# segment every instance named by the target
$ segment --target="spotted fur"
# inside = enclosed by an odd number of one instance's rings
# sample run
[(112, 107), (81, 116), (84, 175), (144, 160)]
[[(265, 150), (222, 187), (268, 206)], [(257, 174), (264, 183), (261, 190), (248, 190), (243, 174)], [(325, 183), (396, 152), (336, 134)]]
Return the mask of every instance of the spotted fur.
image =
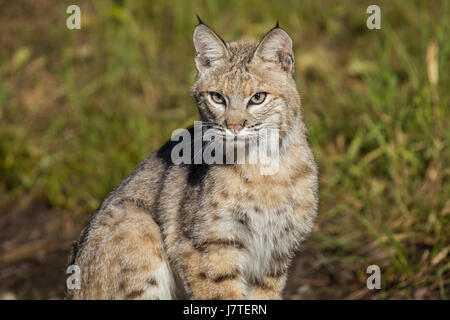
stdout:
[[(256, 45), (243, 42), (226, 42), (201, 22), (194, 31), (195, 61), (198, 73), (192, 92), (198, 106), (201, 118), (209, 126), (227, 134), (227, 123), (243, 125), (242, 134), (252, 135), (263, 127), (280, 129), (280, 143), (281, 147), (279, 171), (273, 175), (262, 175), (257, 164), (173, 164), (170, 154), (176, 142), (169, 141), (158, 151), (142, 162), (132, 174), (110, 193), (85, 227), (78, 242), (74, 246), (69, 263), (79, 265), (81, 272), (81, 290), (68, 290), (69, 299), (280, 299), (290, 261), (295, 251), (313, 226), (318, 206), (317, 185), (317, 168), (306, 138), (306, 132), (301, 113), (300, 100), (292, 74), (294, 63), (291, 38), (277, 25)], [(219, 92), (226, 98), (226, 106), (212, 105), (209, 92)], [(257, 92), (268, 93), (263, 104), (250, 106), (248, 100)]]

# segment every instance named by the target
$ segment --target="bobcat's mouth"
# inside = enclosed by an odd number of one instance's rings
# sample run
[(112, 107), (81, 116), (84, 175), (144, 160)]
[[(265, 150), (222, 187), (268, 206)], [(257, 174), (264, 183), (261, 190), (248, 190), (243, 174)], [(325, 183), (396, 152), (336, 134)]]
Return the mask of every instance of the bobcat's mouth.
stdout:
[(259, 123), (249, 126), (247, 126), (236, 132), (229, 129), (224, 126), (217, 123), (208, 123), (206, 124), (202, 124), (203, 128), (204, 140), (220, 140), (229, 144), (230, 145), (234, 143), (235, 146), (241, 146), (248, 145), (254, 143), (258, 143), (264, 140), (268, 141), (268, 137), (279, 137), (280, 127), (274, 124), (269, 124)]

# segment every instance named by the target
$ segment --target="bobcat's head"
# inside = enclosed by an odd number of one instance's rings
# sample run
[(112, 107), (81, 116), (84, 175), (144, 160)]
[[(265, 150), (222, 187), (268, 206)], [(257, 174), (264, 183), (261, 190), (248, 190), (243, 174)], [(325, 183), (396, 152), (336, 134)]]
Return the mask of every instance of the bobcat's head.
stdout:
[(233, 42), (225, 42), (211, 29), (201, 22), (194, 30), (193, 39), (196, 51), (195, 63), (198, 72), (192, 93), (197, 102), (203, 124), (214, 129), (223, 136), (256, 136), (261, 129), (279, 129), (281, 139), (300, 121), (300, 100), (293, 77), (294, 61), (291, 38), (278, 25), (269, 31), (257, 45), (241, 41)]

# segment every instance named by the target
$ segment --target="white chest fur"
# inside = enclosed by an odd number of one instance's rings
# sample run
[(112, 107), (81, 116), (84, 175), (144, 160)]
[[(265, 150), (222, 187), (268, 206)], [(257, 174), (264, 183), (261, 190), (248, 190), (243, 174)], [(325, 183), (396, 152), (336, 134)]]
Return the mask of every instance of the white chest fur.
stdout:
[(247, 250), (243, 257), (242, 264), (245, 278), (249, 280), (254, 279), (259, 279), (266, 273), (273, 269), (275, 261), (283, 258), (280, 257), (287, 257), (297, 242), (296, 232), (290, 232), (293, 225), (292, 212), (292, 208), (286, 207), (281, 210), (274, 212), (266, 210), (261, 210), (257, 212), (248, 212), (248, 228), (241, 233), (240, 237), (244, 242)]

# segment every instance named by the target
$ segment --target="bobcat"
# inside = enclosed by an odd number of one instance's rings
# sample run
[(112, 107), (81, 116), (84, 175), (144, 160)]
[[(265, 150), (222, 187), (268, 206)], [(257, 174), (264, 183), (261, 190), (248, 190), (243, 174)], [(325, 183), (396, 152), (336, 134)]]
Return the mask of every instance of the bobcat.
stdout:
[(317, 213), (318, 201), (318, 172), (312, 152), (308, 145), (300, 108), (300, 99), (293, 76), (294, 62), (291, 38), (278, 24), (256, 45), (241, 41), (227, 43), (199, 19), (193, 35), (197, 76), (191, 91), (198, 107), (203, 126), (215, 129), (219, 136), (255, 136), (264, 128), (279, 128), (279, 167), (276, 174), (261, 174), (259, 162), (252, 164), (242, 163), (238, 164), (174, 163), (171, 157), (176, 142), (170, 141), (140, 164), (135, 171), (112, 191), (93, 215), (73, 248), (69, 264), (80, 267), (80, 289), (67, 290), (67, 298), (78, 299), (280, 299), (286, 280), (287, 270), (296, 249), (312, 228)]

